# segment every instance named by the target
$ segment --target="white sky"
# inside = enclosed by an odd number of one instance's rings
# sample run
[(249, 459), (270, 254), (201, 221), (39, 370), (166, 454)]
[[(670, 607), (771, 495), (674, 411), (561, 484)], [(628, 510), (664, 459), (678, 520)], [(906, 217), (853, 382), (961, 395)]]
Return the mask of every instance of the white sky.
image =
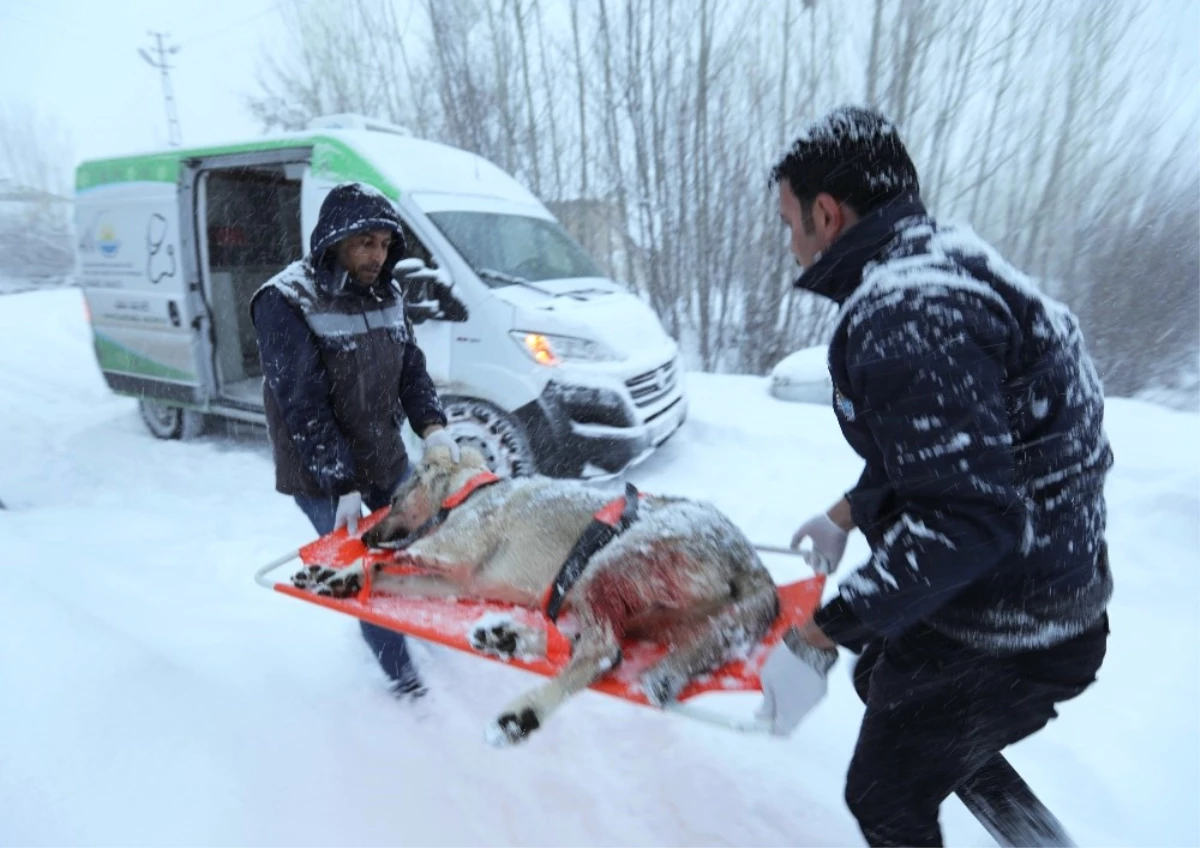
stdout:
[[(293, 0), (153, 0), (0, 0), (0, 104), (30, 105), (60, 120), (69, 134), (76, 160), (163, 146), (168, 138), (160, 75), (138, 55), (137, 48), (152, 45), (147, 29), (167, 31), (183, 49), (172, 58), (176, 66), (172, 75), (184, 144), (203, 144), (261, 132), (243, 107), (242, 95), (256, 90), (255, 70), (265, 45), (282, 38), (280, 7)], [(1143, 24), (1162, 37), (1161, 49), (1179, 51), (1172, 68), (1178, 83), (1200, 79), (1200, 4), (1193, 0), (1149, 0)], [(1190, 103), (1182, 107), (1179, 119), (1185, 123), (1200, 112), (1195, 86), (1166, 86), (1191, 92)], [(1163, 92), (1163, 80), (1147, 81), (1150, 91)]]
[(202, 143), (261, 132), (242, 105), (242, 95), (257, 88), (254, 74), (264, 41), (280, 34), (280, 0), (118, 0), (101, 4), (85, 0), (0, 0), (0, 102), (28, 104), (60, 120), (70, 136), (77, 159), (166, 145), (167, 129), (160, 74), (138, 55), (138, 48), (154, 44), (146, 30), (167, 31), (182, 50), (171, 59), (176, 66), (171, 75), (184, 144)]

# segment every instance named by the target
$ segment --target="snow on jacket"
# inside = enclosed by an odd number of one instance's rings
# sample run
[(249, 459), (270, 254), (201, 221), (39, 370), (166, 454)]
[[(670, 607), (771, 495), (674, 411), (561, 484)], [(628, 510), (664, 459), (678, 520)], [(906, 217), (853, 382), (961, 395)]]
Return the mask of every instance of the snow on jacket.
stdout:
[(816, 621), (835, 641), (854, 647), (873, 637), (896, 638), (920, 624), (982, 651), (1010, 652), (1051, 646), (1083, 631), (1101, 617), (1113, 590), (1105, 543), (1106, 509), (1103, 488), (1113, 457), (1103, 427), (1103, 391), (1073, 314), (1046, 296), (968, 228), (942, 226), (930, 218), (918, 198), (908, 195), (872, 212), (847, 231), (795, 283), (841, 304), (828, 355), (836, 412), (846, 440), (866, 462), (860, 481), (847, 495), (855, 522), (871, 544), (871, 559), (841, 582), (839, 596), (817, 613)]
[[(339, 495), (372, 487), (388, 490), (401, 478), (408, 461), (400, 431), (407, 417), (418, 433), (431, 424), (447, 421), (405, 311), (402, 291), (390, 275), (406, 249), (400, 221), (388, 198), (367, 187), (353, 184), (335, 187), (324, 201), (310, 241), (310, 254), (286, 268), (257, 291), (250, 303), (264, 375), (264, 402), (276, 469), (276, 489), (285, 495)], [(381, 228), (396, 234), (377, 283), (369, 288), (354, 283), (337, 261), (333, 246), (355, 233)]]

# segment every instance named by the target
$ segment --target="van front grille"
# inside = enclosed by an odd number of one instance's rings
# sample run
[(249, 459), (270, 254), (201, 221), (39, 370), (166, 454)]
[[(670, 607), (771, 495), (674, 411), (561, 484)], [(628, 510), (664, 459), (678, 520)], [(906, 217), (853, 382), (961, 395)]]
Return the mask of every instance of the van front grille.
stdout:
[(626, 380), (626, 384), (636, 405), (640, 408), (652, 406), (674, 390), (677, 383), (676, 360), (672, 360), (662, 366)]

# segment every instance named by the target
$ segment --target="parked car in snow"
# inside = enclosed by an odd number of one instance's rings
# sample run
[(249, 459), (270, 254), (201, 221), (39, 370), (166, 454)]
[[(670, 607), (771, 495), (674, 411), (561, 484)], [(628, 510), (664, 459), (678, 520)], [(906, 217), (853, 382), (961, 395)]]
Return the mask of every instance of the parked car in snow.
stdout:
[(827, 366), (828, 348), (825, 344), (799, 350), (783, 358), (770, 372), (769, 393), (780, 400), (792, 402), (828, 404), (832, 401), (833, 389)]

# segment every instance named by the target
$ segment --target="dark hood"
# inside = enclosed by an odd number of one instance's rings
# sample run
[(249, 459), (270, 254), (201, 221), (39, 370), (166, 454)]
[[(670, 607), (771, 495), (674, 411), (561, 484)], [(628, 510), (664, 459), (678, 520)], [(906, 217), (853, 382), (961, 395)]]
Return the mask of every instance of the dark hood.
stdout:
[(793, 286), (828, 298), (841, 305), (860, 284), (865, 266), (879, 255), (894, 238), (899, 222), (914, 217), (927, 217), (927, 212), (919, 197), (914, 194), (906, 194), (873, 211), (861, 219), (832, 244), (813, 265), (795, 279)]
[(338, 293), (345, 287), (347, 275), (337, 264), (333, 248), (337, 243), (354, 234), (370, 230), (385, 229), (393, 232), (395, 236), (380, 274), (380, 281), (389, 281), (396, 263), (406, 254), (406, 244), (399, 216), (391, 201), (377, 190), (360, 183), (347, 183), (334, 187), (323, 202), (310, 241), (310, 259), (318, 284), (329, 293)]

